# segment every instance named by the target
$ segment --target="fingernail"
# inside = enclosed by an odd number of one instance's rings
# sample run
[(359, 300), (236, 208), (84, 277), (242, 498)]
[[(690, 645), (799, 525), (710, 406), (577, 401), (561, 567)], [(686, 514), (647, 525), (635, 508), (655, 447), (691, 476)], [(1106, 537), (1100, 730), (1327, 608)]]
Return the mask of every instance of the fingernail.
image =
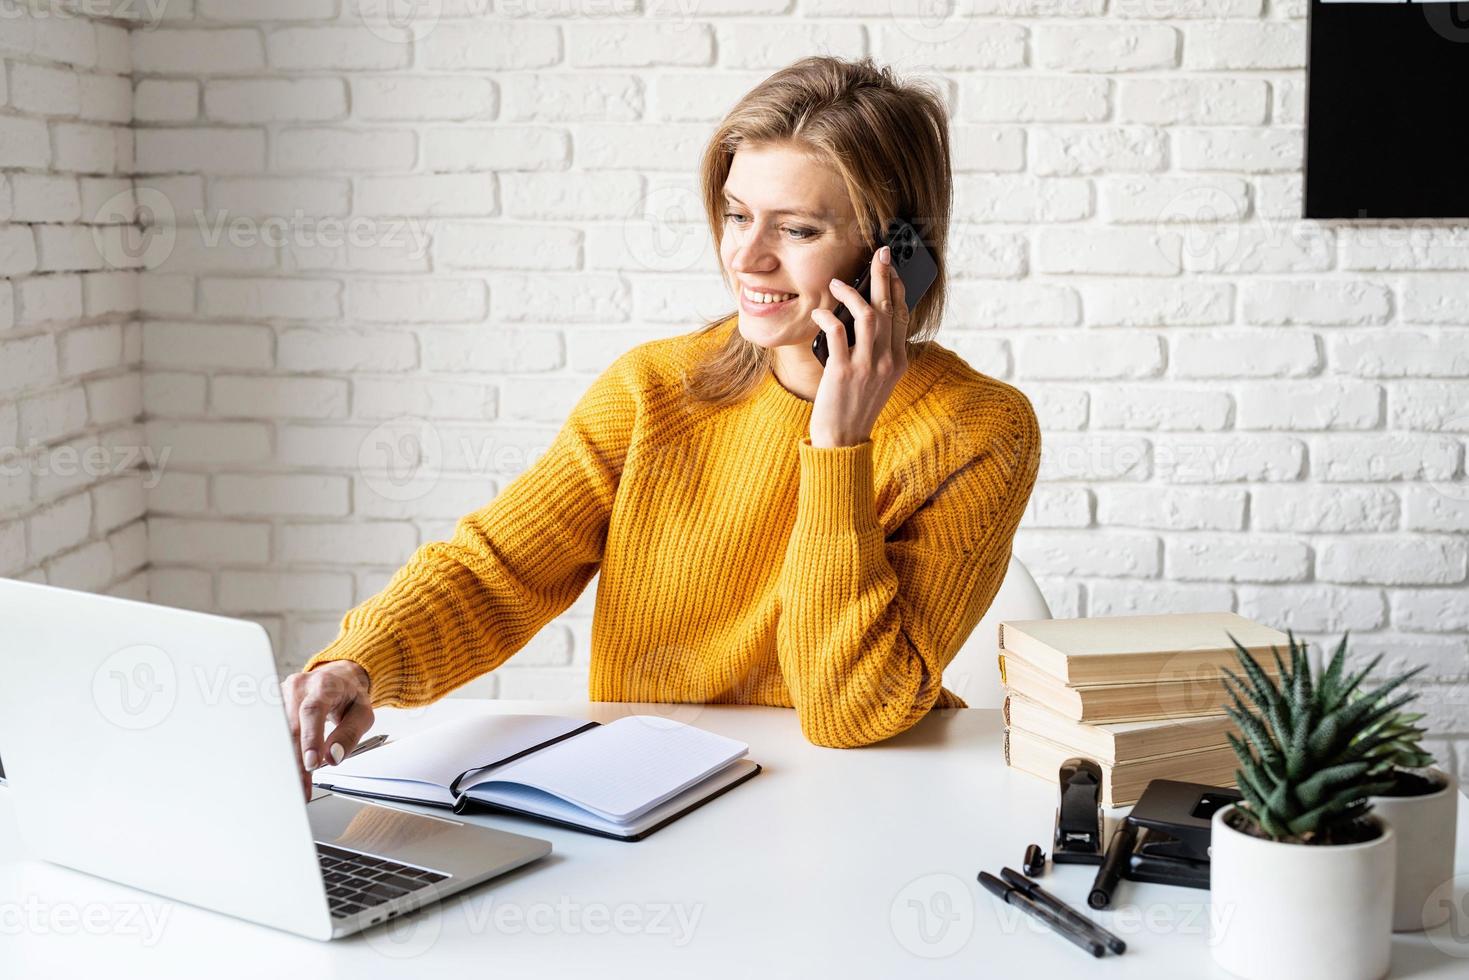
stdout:
[(319, 760), (318, 753), (314, 750), (308, 750), (304, 753), (303, 762), (305, 767), (308, 771), (312, 771), (318, 767)]
[(880, 261), (884, 264), (891, 264), (891, 252), (890, 247), (885, 245), (879, 251)]
[(836, 278), (832, 278), (829, 283), (829, 285), (835, 285), (839, 283), (839, 280)]
[(329, 749), (329, 753), (334, 764), (339, 764), (345, 755), (345, 751), (343, 747), (340, 743), (333, 743)]

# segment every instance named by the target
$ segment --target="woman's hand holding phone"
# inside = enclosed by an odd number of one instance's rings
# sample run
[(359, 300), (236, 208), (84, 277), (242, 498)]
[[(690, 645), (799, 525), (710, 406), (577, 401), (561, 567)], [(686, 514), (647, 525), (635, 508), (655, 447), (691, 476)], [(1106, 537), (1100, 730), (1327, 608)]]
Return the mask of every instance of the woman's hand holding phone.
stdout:
[(857, 344), (848, 347), (845, 327), (832, 310), (817, 308), (811, 316), (825, 333), (829, 354), (815, 398), (810, 423), (810, 440), (813, 447), (826, 448), (857, 445), (870, 438), (872, 427), (907, 366), (908, 306), (901, 277), (893, 274), (890, 247), (884, 246), (873, 255), (870, 281), (871, 303), (852, 285), (833, 278), (830, 284), (832, 295), (852, 313)]

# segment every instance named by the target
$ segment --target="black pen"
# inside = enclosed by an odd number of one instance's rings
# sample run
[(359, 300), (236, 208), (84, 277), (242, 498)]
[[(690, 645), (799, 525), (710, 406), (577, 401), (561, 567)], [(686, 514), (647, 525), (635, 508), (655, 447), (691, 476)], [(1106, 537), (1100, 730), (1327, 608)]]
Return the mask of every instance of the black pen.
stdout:
[(1060, 915), (1079, 927), (1088, 931), (1104, 942), (1113, 953), (1121, 954), (1126, 950), (1126, 942), (1079, 912), (1029, 878), (1006, 867), (1002, 869), (1001, 876), (1005, 882), (1018, 889), (1031, 898), (1051, 908)]
[(1007, 904), (1021, 908), (1047, 924), (1054, 930), (1095, 957), (1104, 956), (1105, 946), (1088, 933), (1084, 932), (1043, 905), (988, 872), (980, 871), (978, 877), (980, 883), (988, 890)]

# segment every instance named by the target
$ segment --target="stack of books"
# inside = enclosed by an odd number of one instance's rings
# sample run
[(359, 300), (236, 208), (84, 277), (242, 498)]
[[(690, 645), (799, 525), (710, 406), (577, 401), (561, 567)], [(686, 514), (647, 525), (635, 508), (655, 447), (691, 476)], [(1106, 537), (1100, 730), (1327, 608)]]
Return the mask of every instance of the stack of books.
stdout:
[(1241, 673), (1231, 634), (1271, 678), (1277, 675), (1272, 648), (1287, 650), (1287, 635), (1233, 613), (1213, 612), (1004, 622), (999, 625), (999, 667), (1006, 692), (1004, 749), (1007, 765), (1057, 782), (1060, 765), (1072, 756), (1095, 760), (1103, 772), (1103, 805), (1111, 807), (1134, 804), (1152, 779), (1173, 779), (1233, 788), (1237, 761), (1226, 736), (1239, 731), (1224, 709), (1230, 702), (1221, 667)]

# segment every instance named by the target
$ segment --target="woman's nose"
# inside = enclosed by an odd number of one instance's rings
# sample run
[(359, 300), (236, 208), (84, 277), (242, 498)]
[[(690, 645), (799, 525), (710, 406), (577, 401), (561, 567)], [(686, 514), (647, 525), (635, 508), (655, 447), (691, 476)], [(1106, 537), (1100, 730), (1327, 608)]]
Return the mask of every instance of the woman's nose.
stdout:
[(771, 263), (772, 256), (766, 245), (763, 236), (751, 231), (738, 240), (730, 264), (735, 271), (766, 271)]

